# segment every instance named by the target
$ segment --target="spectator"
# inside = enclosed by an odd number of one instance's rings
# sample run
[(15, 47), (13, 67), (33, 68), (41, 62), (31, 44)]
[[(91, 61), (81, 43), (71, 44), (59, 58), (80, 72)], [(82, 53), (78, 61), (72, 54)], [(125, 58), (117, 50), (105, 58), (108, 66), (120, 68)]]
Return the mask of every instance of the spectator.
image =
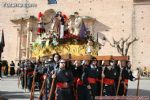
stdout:
[(4, 75), (7, 76), (8, 76), (8, 62), (6, 60), (5, 66)]
[(15, 74), (15, 65), (13, 61), (11, 61), (10, 68), (10, 74), (11, 76)]

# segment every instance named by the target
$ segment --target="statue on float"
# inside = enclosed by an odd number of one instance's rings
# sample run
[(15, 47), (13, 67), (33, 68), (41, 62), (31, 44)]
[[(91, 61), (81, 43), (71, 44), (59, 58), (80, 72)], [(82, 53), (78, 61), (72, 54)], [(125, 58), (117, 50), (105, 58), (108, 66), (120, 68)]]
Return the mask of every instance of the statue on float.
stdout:
[(59, 11), (59, 13), (58, 11), (52, 20), (52, 23), (50, 29), (51, 33), (55, 32), (56, 33), (59, 35), (59, 38), (64, 38), (65, 34), (67, 37), (70, 33), (71, 34), (75, 36), (79, 36), (77, 37), (83, 38), (85, 36), (86, 32), (86, 28), (83, 21), (81, 17), (80, 17), (78, 12), (75, 12), (73, 16), (72, 14), (69, 18), (69, 20), (67, 16), (68, 15), (66, 15)]
[(77, 36), (79, 35), (82, 23), (82, 18), (80, 17), (78, 12), (75, 12), (74, 14), (75, 18), (74, 27), (73, 25), (74, 30), (73, 34)]
[[(62, 52), (62, 54), (68, 53), (72, 53), (75, 55), (81, 54), (78, 52), (82, 52), (82, 54), (91, 54), (95, 53), (96, 50), (94, 48), (95, 42), (94, 44), (93, 38), (89, 37), (91, 32), (87, 30), (87, 26), (85, 26), (85, 23), (88, 23), (85, 21), (84, 17), (81, 17), (78, 12), (74, 12), (74, 14), (69, 16), (69, 18), (67, 15), (60, 11), (59, 12), (55, 12), (55, 11), (50, 9), (43, 14), (40, 12), (38, 16), (39, 21), (38, 24), (38, 34), (40, 34), (36, 40), (35, 42), (38, 46), (39, 43), (39, 49), (41, 46), (41, 51), (49, 48), (49, 49), (51, 52), (56, 51)], [(40, 53), (35, 53), (35, 54), (39, 54)], [(38, 52), (38, 48), (37, 51)], [(36, 48), (36, 45), (35, 46)]]
[(68, 23), (68, 27), (69, 33), (75, 35), (76, 36), (80, 36), (78, 37), (82, 39), (85, 38), (87, 34), (87, 30), (85, 25), (81, 16), (80, 17), (78, 12), (74, 12), (74, 15), (70, 16)]
[(67, 17), (64, 13), (63, 15), (62, 12), (58, 11), (60, 12), (57, 12), (52, 21), (51, 27), (51, 31), (57, 33), (59, 36), (59, 38), (63, 38), (64, 37), (65, 25), (66, 22), (68, 18)]
[(43, 25), (45, 25), (43, 21), (43, 14), (40, 12), (39, 11), (38, 18), (38, 33), (36, 34), (41, 35), (43, 33), (45, 33), (45, 26)]

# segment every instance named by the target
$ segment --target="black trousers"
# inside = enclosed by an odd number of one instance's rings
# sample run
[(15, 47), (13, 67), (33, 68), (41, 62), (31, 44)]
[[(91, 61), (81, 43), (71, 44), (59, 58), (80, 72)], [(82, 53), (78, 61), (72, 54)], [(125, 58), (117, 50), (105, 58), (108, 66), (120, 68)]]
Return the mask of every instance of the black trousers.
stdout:
[(21, 85), (23, 89), (25, 85), (25, 80), (24, 76), (21, 76), (20, 81), (21, 79)]
[(69, 88), (66, 89), (56, 88), (56, 100), (71, 100), (72, 95), (71, 94), (71, 89)]
[(121, 83), (119, 89), (118, 95), (121, 96), (126, 96), (127, 95), (128, 85), (128, 84)]
[(115, 96), (116, 94), (115, 88), (114, 85), (104, 85), (104, 91), (103, 89), (104, 93), (104, 96)]
[(8, 76), (8, 67), (5, 67), (4, 74), (6, 76)]
[(27, 87), (29, 90), (30, 91), (32, 87), (32, 85), (33, 77), (31, 76), (27, 76)]
[(90, 95), (91, 95), (91, 99), (94, 100), (95, 100), (95, 96), (97, 96), (98, 95), (97, 90), (98, 92), (98, 88), (97, 84), (90, 84), (91, 88)]
[(78, 95), (77, 100), (91, 100), (91, 96), (88, 89), (87, 90), (87, 86), (83, 85), (79, 85), (78, 87), (77, 85), (77, 97)]
[(10, 75), (14, 75), (15, 74), (15, 70), (14, 67), (10, 67)]

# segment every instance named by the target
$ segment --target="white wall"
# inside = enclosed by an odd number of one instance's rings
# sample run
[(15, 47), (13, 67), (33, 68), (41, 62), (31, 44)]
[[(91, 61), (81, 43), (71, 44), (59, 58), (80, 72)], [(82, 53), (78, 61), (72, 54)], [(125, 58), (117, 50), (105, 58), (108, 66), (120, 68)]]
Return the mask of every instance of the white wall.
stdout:
[(149, 50), (150, 52), (150, 44), (149, 46), (150, 40), (150, 27), (149, 29), (150, 23), (150, 15), (149, 11), (150, 7), (150, 2), (149, 5), (134, 5), (135, 15), (135, 21), (134, 19), (135, 25), (135, 31), (134, 31), (136, 36), (139, 37), (139, 41), (134, 44), (133, 47), (133, 52), (134, 50), (133, 56), (134, 60), (134, 64), (138, 66), (150, 66), (150, 62), (149, 60), (150, 54)]

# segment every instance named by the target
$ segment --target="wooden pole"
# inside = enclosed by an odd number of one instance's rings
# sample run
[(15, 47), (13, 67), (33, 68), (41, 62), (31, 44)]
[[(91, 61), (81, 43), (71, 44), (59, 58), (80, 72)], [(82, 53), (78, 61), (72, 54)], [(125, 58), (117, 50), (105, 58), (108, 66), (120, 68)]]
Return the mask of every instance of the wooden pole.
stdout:
[(43, 95), (45, 84), (47, 78), (47, 74), (43, 82), (42, 87), (40, 91), (40, 93), (38, 99), (39, 100), (40, 100), (41, 95)]
[(35, 70), (34, 70), (32, 83), (31, 92), (30, 96), (30, 100), (34, 100), (34, 96), (35, 84)]
[[(53, 91), (55, 79), (57, 78), (53, 78), (50, 90), (48, 98), (48, 100), (51, 100), (51, 96)], [(55, 74), (56, 76), (56, 73)]]
[(26, 93), (27, 84), (27, 80), (26, 82), (27, 76), (26, 78), (27, 74), (26, 76), (27, 72), (26, 74), (27, 70), (27, 67), (25, 67), (24, 70), (25, 70), (24, 75), (24, 83), (25, 87), (24, 88)]
[(138, 80), (137, 87), (136, 96), (139, 96), (139, 90), (140, 78), (140, 69), (138, 67)]
[(101, 89), (100, 96), (103, 96), (103, 76), (105, 67), (102, 67), (102, 73), (101, 77), (102, 75), (101, 85)]
[(116, 95), (117, 97), (118, 93), (120, 85), (122, 72), (123, 69), (121, 67), (119, 78), (117, 88)]

